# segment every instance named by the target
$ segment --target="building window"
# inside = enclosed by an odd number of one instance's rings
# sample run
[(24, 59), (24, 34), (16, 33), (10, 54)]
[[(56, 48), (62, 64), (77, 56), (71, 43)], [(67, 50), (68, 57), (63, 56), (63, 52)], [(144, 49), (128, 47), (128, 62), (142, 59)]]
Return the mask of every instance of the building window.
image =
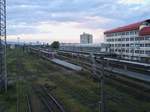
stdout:
[(136, 37), (135, 40), (135, 41), (139, 41), (140, 39), (140, 37)]
[(125, 52), (125, 49), (123, 47), (122, 52)]
[(119, 38), (118, 41), (121, 41), (121, 38)]
[(145, 43), (145, 47), (150, 47), (150, 43), (146, 44)]
[(118, 47), (121, 47), (121, 44), (118, 44)]
[(140, 53), (140, 50), (135, 50), (135, 53)]
[(134, 50), (131, 50), (130, 53), (134, 53)]
[(125, 32), (122, 32), (122, 35), (125, 35)]
[(126, 44), (126, 47), (129, 47), (129, 44)]
[(146, 54), (150, 55), (150, 51), (146, 51)]
[(127, 38), (122, 38), (122, 41), (125, 41), (126, 39)]
[(134, 41), (134, 40), (133, 36), (131, 39), (130, 37), (130, 41)]
[(150, 37), (145, 37), (145, 40), (150, 40)]
[(134, 47), (134, 44), (132, 43), (131, 42), (130, 47)]
[(126, 53), (129, 53), (129, 50), (126, 50)]
[(126, 32), (126, 35), (129, 35), (129, 32)]
[(122, 34), (119, 32), (118, 35), (119, 36)]
[(114, 44), (111, 44), (111, 47), (114, 47)]
[(142, 50), (141, 49), (140, 54), (144, 54), (144, 50)]
[(122, 47), (125, 47), (125, 44), (122, 44)]
[(130, 31), (130, 35), (134, 35), (134, 32), (132, 31)]
[(134, 35), (138, 34), (137, 33), (137, 31), (134, 31)]
[(109, 42), (109, 39), (107, 39), (107, 42)]
[(129, 38), (126, 38), (126, 41), (129, 41)]
[(144, 44), (140, 44), (140, 47), (144, 47)]
[(144, 37), (140, 37), (140, 40), (145, 40), (145, 38)]

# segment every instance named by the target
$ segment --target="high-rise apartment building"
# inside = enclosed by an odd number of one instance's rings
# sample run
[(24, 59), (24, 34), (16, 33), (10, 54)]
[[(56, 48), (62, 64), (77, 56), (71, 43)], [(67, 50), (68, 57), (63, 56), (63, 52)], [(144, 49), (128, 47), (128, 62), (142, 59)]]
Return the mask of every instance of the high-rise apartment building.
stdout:
[(92, 35), (87, 33), (82, 33), (84, 34), (80, 35), (80, 43), (83, 44), (92, 44), (93, 42), (93, 36)]

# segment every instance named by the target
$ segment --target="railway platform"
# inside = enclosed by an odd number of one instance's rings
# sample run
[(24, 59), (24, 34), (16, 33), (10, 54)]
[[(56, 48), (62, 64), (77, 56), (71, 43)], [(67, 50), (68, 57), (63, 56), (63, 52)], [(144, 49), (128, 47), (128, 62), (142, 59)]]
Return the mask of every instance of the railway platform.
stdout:
[(145, 82), (149, 82), (150, 84), (150, 75), (148, 74), (143, 74), (139, 73), (126, 70), (116, 68), (112, 67), (114, 68), (110, 67), (105, 67), (105, 70), (110, 71), (116, 73), (117, 73), (117, 76), (119, 74), (120, 75), (132, 78), (140, 80)]
[(72, 64), (62, 60), (54, 58), (54, 59), (51, 60), (52, 62), (60, 65), (73, 70), (77, 71), (81, 71), (82, 69), (82, 67)]

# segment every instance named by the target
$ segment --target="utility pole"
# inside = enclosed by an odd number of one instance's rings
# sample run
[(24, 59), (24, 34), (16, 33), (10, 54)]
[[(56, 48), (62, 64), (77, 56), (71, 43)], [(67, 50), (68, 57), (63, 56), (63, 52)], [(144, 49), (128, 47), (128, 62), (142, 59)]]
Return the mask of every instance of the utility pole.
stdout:
[(102, 63), (102, 71), (100, 81), (101, 93), (101, 97), (100, 108), (100, 112), (105, 112), (105, 100), (104, 93), (105, 95), (104, 90), (104, 84), (105, 86), (104, 82), (105, 78), (104, 80), (105, 77), (104, 72), (104, 61), (102, 60), (101, 59)]
[(4, 55), (5, 59), (4, 57), (5, 60), (5, 66), (4, 64), (5, 68), (5, 92), (7, 92), (8, 82), (7, 76), (8, 78), (7, 73), (7, 39), (6, 41), (7, 36), (6, 25), (6, 0), (4, 0), (4, 8), (5, 20), (4, 19), (5, 25), (5, 29), (4, 27), (5, 31), (5, 41), (4, 39), (5, 43), (5, 49), (4, 47), (5, 51), (5, 54), (4, 52), (5, 56)]
[[(104, 77), (105, 79), (104, 70), (104, 60), (101, 60), (101, 67), (102, 73), (101, 71), (99, 86), (100, 84), (100, 95), (101, 99), (99, 103), (99, 108), (100, 106), (99, 111), (100, 112), (105, 112), (105, 100), (104, 93), (105, 95), (104, 90)], [(97, 72), (96, 68), (97, 70), (96, 65), (96, 61), (95, 57), (93, 53), (90, 53), (92, 64), (93, 76), (95, 76), (93, 77), (98, 76), (96, 70)]]
[(0, 89), (5, 89), (6, 93), (7, 91), (7, 67), (6, 60), (7, 62), (6, 57), (7, 44), (6, 41), (6, 0), (0, 0), (0, 86), (1, 84)]
[(95, 77), (97, 75), (96, 70), (96, 64), (95, 57), (93, 53), (90, 53), (90, 57), (91, 57), (92, 64), (93, 76)]
[(19, 48), (20, 42), (20, 37), (17, 37), (18, 44), (18, 48)]

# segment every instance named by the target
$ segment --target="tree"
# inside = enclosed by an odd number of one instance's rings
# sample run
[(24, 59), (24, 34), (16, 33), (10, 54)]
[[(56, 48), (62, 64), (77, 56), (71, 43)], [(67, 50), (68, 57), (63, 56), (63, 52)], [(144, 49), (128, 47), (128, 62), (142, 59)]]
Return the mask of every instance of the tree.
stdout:
[(51, 48), (55, 49), (59, 49), (60, 43), (57, 41), (55, 41), (51, 44)]

